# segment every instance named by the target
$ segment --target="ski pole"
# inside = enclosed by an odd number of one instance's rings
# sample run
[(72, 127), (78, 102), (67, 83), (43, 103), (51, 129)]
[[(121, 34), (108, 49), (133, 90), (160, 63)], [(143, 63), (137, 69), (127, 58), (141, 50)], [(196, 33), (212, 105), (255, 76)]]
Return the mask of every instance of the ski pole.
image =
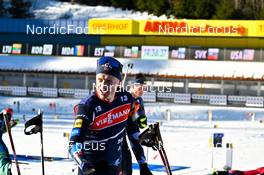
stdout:
[(125, 83), (128, 71), (130, 70), (128, 69), (133, 69), (133, 63), (128, 63), (127, 65), (126, 63), (126, 68), (127, 68), (125, 73), (124, 78), (122, 82), (122, 87), (124, 88)]
[(156, 125), (155, 129), (156, 131), (155, 130), (156, 136), (156, 142), (158, 143), (157, 147), (158, 149), (163, 162), (167, 173), (168, 175), (172, 175), (172, 174), (169, 162), (164, 148), (162, 137), (161, 135), (159, 126), (160, 126), (159, 122), (157, 122)]
[(158, 150), (163, 163), (164, 164), (167, 175), (172, 175), (169, 171), (167, 163), (165, 159), (165, 157), (162, 152), (161, 150)]
[(166, 153), (163, 146), (162, 140), (158, 141), (158, 138), (156, 138), (158, 143), (158, 151), (159, 153), (165, 168), (167, 175), (172, 175), (172, 174), (169, 163)]
[(41, 125), (40, 135), (41, 147), (41, 155), (42, 169), (42, 175), (45, 175), (44, 159), (44, 155), (43, 140), (43, 121), (42, 123), (43, 119), (43, 114), (39, 108), (38, 113), (39, 117), (40, 115)]
[(166, 166), (165, 166), (167, 170), (167, 174), (169, 175), (173, 175), (172, 174), (169, 162), (165, 151), (162, 145), (161, 147), (161, 151), (160, 149), (161, 153), (162, 151), (163, 157), (165, 161)]
[(16, 165), (18, 175), (21, 175), (20, 169), (18, 163), (16, 155), (16, 153), (13, 140), (12, 136), (11, 131), (8, 120), (7, 119), (8, 115), (7, 117), (7, 111), (5, 110), (3, 110), (3, 115), (6, 127), (7, 132), (9, 137), (10, 142), (13, 153), (14, 160)]
[(171, 169), (169, 163), (168, 158), (165, 151), (163, 145), (161, 148), (164, 155), (165, 159), (167, 163), (168, 169), (170, 173), (171, 174), (172, 174)]
[(40, 135), (41, 143), (41, 155), (42, 169), (42, 175), (46, 174), (45, 173), (44, 168), (44, 155), (43, 142), (43, 135), (41, 131)]

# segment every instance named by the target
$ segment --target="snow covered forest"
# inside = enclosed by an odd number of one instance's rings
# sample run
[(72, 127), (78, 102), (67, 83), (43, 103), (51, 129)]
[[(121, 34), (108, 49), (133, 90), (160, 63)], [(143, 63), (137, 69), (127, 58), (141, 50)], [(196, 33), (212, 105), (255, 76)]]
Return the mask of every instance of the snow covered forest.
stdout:
[[(100, 6), (109, 7), (122, 10), (130, 10), (134, 13), (138, 12), (142, 12), (154, 15), (155, 16), (165, 16), (166, 18), (179, 19), (184, 19), (182, 18), (191, 19), (253, 19), (251, 20), (260, 19), (264, 19), (264, 0), (88, 0), (62, 0), (58, 1), (54, 0), (23, 0), (19, 1), (15, 0), (0, 0), (0, 17), (25, 18), (33, 18), (38, 17), (37, 12), (44, 6), (38, 5), (44, 3), (51, 4), (59, 6), (63, 6), (68, 5), (68, 10), (72, 10), (71, 6), (79, 6), (84, 7), (91, 6)], [(47, 9), (47, 6), (43, 7)]]

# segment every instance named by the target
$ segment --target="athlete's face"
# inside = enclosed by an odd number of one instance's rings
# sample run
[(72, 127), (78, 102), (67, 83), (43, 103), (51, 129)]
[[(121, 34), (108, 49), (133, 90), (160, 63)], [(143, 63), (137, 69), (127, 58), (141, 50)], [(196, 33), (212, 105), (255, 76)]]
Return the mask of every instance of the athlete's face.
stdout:
[(141, 97), (143, 95), (144, 91), (144, 85), (142, 84), (134, 84), (132, 90), (132, 92), (136, 98)]
[(117, 87), (120, 86), (120, 80), (115, 77), (114, 76), (102, 73), (96, 75), (96, 89), (97, 95), (98, 95), (100, 99), (105, 100), (111, 102), (114, 100), (115, 94), (117, 90)]

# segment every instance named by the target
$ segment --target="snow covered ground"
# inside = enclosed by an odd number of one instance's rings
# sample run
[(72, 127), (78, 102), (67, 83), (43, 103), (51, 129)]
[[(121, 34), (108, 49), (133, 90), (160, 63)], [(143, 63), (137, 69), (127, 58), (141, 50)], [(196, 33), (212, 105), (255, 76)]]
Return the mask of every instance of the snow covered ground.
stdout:
[[(166, 117), (166, 112), (168, 109), (171, 113), (171, 119), (176, 120), (189, 120), (208, 121), (208, 113), (212, 113), (213, 117), (213, 120), (224, 121), (250, 121), (254, 117), (256, 121), (264, 120), (264, 108), (236, 107), (214, 106), (185, 105), (180, 105), (169, 103), (145, 103), (145, 110), (149, 117), (149, 120), (164, 120)], [(45, 118), (50, 119), (55, 119), (58, 115), (60, 119), (72, 119), (73, 112), (73, 108), (81, 99), (57, 98), (49, 98), (27, 97), (16, 97), (0, 96), (0, 108), (10, 107), (14, 109), (15, 113), (15, 117), (21, 118), (24, 114), (26, 118), (32, 117), (33, 113), (39, 109), (44, 111)], [(56, 108), (50, 108), (51, 103), (56, 103)], [(17, 102), (19, 101), (20, 105), (18, 110)]]
[[(146, 110), (150, 123), (157, 121), (161, 121), (161, 132), (170, 163), (181, 170), (173, 171), (174, 175), (194, 174), (199, 175), (206, 174), (211, 171), (211, 166), (212, 150), (209, 146), (209, 140), (213, 133), (224, 133), (224, 143), (233, 143), (233, 169), (253, 169), (264, 165), (264, 124), (260, 122), (264, 120), (264, 109), (248, 108), (215, 107), (182, 105), (162, 104), (146, 104)], [(45, 156), (64, 158), (68, 157), (67, 150), (68, 138), (64, 137), (64, 133), (70, 133), (73, 122), (72, 111), (74, 105), (78, 103), (79, 99), (68, 99), (56, 98), (56, 99), (5, 97), (0, 96), (0, 109), (7, 107), (12, 107), (15, 111), (15, 118), (20, 118), (20, 124), (14, 128), (12, 130), (16, 151), (18, 155), (40, 155), (40, 145), (39, 134), (35, 135), (27, 136), (23, 134), (24, 124), (23, 117), (27, 120), (34, 116), (36, 110), (39, 108), (44, 111), (44, 152)], [(97, 6), (93, 7), (89, 6), (72, 5), (68, 3), (59, 2), (55, 0), (35, 0), (31, 9), (37, 19), (79, 19), (102, 18), (156, 19), (157, 17), (146, 13), (142, 13), (108, 7)], [(164, 74), (171, 72), (178, 75), (183, 75), (187, 72), (192, 75), (202, 75), (206, 74), (215, 75), (230, 75), (239, 76), (241, 75), (259, 77), (263, 75), (263, 67), (262, 63), (236, 63), (236, 66), (231, 62), (226, 63), (212, 62), (179, 61), (162, 63), (158, 61), (146, 66), (146, 70), (152, 72), (154, 67), (157, 67), (154, 71), (160, 72), (164, 70)], [(63, 159), (56, 161), (45, 161), (46, 175), (71, 175), (77, 173), (72, 171), (76, 166), (74, 162), (70, 159)], [(22, 175), (37, 175), (41, 174), (41, 164), (39, 160), (23, 159), (20, 164)], [(161, 159), (154, 150), (148, 149), (146, 153), (150, 165), (162, 165)], [(225, 149), (220, 149), (215, 150), (215, 162), (217, 167), (221, 167), (224, 165)], [(57, 64), (66, 63), (70, 58), (64, 58), (61, 60), (53, 60), (57, 63), (54, 69), (61, 69)], [(168, 108), (171, 112), (171, 120), (167, 122), (165, 112)], [(11, 153), (11, 148), (6, 133), (3, 138)], [(166, 172), (160, 172), (153, 168), (153, 175), (164, 175)], [(214, 117), (212, 122), (207, 121), (209, 112)], [(14, 62), (10, 65), (4, 64), (4, 58), (0, 64), (6, 67), (11, 66), (12, 68)], [(56, 109), (50, 108), (49, 104), (56, 102)], [(37, 65), (28, 57), (29, 61), (33, 67)], [(18, 107), (14, 102), (20, 101), (20, 108), (18, 113)], [(4, 0), (6, 8), (9, 6), (9, 0)], [(135, 169), (133, 175), (139, 175), (139, 171)], [(135, 64), (142, 64), (145, 60), (140, 60)], [(248, 64), (254, 69), (245, 69)], [(223, 67), (228, 68), (227, 72), (223, 73)], [(51, 63), (43, 58), (43, 60), (49, 65)], [(204, 70), (204, 66), (213, 68)], [(193, 65), (188, 68), (186, 64)], [(17, 60), (16, 64), (22, 65)], [(255, 121), (251, 121), (254, 115)], [(15, 173), (15, 165), (12, 168)], [(161, 16), (162, 20), (167, 17)], [(140, 69), (134, 72), (141, 71)]]
[[(159, 104), (146, 104), (146, 110), (151, 123), (157, 121), (161, 121), (161, 133), (163, 137), (169, 160), (172, 166), (182, 170), (173, 171), (173, 175), (194, 174), (201, 175), (206, 174), (211, 171), (211, 166), (212, 150), (209, 146), (209, 140), (213, 133), (224, 133), (223, 143), (233, 143), (233, 168), (238, 169), (252, 169), (263, 166), (264, 159), (262, 155), (264, 154), (264, 123), (259, 122), (264, 117), (264, 109), (250, 108), (218, 107)], [(67, 151), (68, 138), (63, 136), (65, 132), (70, 132), (73, 123), (72, 112), (72, 108), (74, 104), (78, 103), (79, 99), (57, 99), (6, 97), (1, 96), (0, 99), (0, 108), (8, 107), (13, 107), (15, 111), (15, 118), (20, 118), (26, 114), (26, 120), (34, 116), (31, 108), (40, 108), (44, 110), (44, 152), (46, 157), (51, 157), (68, 158)], [(12, 130), (16, 149), (18, 155), (40, 156), (40, 143), (39, 134), (28, 136), (24, 135), (23, 130), (23, 119), (21, 123)], [(45, 161), (46, 174), (51, 175), (68, 175), (77, 173), (72, 171), (76, 166), (71, 159), (64, 159), (56, 161)], [(39, 160), (20, 160), (25, 163), (20, 165), (22, 174), (30, 175), (41, 174), (41, 164)], [(146, 152), (149, 164), (153, 165), (152, 168), (154, 175), (163, 175), (166, 173), (158, 171), (156, 165), (162, 165), (161, 159), (153, 149), (148, 149)], [(215, 166), (220, 168), (224, 165), (225, 153), (225, 149), (218, 148), (214, 151), (215, 155)], [(165, 109), (171, 109), (172, 113), (172, 120), (168, 121), (164, 119)], [(210, 122), (205, 119), (208, 111), (212, 111), (213, 117), (215, 116), (215, 121)], [(49, 102), (55, 102), (58, 106), (56, 113), (49, 109)], [(17, 109), (13, 102), (20, 101), (20, 113), (16, 112)], [(4, 140), (8, 145), (10, 152), (11, 150), (7, 135), (4, 135)], [(250, 121), (253, 113), (256, 121)], [(139, 171), (135, 169), (133, 174), (138, 175)], [(232, 120), (227, 119), (232, 115)], [(15, 172), (15, 165), (13, 169)]]

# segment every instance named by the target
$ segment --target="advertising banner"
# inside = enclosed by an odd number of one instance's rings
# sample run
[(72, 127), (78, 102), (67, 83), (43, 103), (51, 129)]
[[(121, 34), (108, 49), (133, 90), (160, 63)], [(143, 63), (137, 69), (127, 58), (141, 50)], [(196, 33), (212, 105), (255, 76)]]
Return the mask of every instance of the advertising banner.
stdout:
[[(196, 36), (242, 36), (255, 35), (256, 33), (255, 29), (250, 26), (247, 21), (238, 21), (232, 20), (234, 21), (224, 20), (146, 20), (141, 20), (140, 25), (139, 34), (146, 35), (173, 35)], [(256, 26), (256, 23), (253, 24)]]
[(87, 54), (91, 57), (100, 57), (104, 56), (117, 57), (123, 57), (121, 51), (122, 53), (122, 46), (93, 46), (91, 45), (89, 50), (89, 54)]
[(164, 60), (168, 59), (169, 55), (169, 47), (167, 46), (142, 46), (141, 49), (141, 58), (144, 59), (149, 59), (160, 60)]
[(186, 48), (182, 48), (170, 47), (170, 59), (186, 59)]
[(208, 55), (207, 59), (210, 60), (218, 60), (219, 50), (218, 48), (209, 48), (208, 51)]
[(1, 44), (0, 47), (0, 54), (13, 54), (15, 55), (26, 54), (26, 44), (18, 43), (12, 43), (10, 44)]
[(116, 35), (132, 35), (133, 33), (133, 27), (136, 28), (136, 24), (135, 26), (131, 25), (134, 23), (133, 22), (132, 20), (114, 19), (90, 19), (88, 22), (88, 34), (103, 35), (107, 35), (111, 34)]
[(253, 61), (254, 59), (254, 51), (255, 53), (254, 49), (245, 49), (243, 50), (231, 50), (230, 55), (230, 59), (233, 60), (238, 60)]
[(54, 44), (45, 44), (41, 45), (37, 44), (31, 44), (33, 45), (29, 45), (29, 47), (28, 54), (35, 55), (56, 55), (56, 53), (55, 48), (57, 48), (52, 45)]
[(192, 49), (191, 52), (191, 59), (202, 60), (207, 60), (208, 50), (206, 49), (201, 49), (203, 48), (199, 49)]
[(124, 50), (123, 54), (124, 52), (123, 57), (126, 58), (139, 58), (140, 56), (139, 51), (139, 47), (137, 46), (133, 46), (131, 47), (124, 47), (123, 50), (124, 48), (123, 52)]
[(61, 56), (87, 56), (87, 47), (84, 46), (86, 45), (60, 45), (58, 53)]

